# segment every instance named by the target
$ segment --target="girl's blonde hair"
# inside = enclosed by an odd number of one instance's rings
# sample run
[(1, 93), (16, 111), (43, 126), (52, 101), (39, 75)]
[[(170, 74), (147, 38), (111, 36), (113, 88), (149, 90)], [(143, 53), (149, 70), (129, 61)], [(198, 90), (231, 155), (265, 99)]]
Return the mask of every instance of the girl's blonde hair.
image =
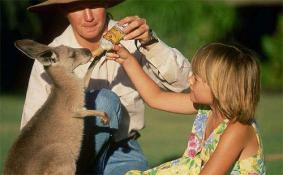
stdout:
[(211, 89), (214, 99), (214, 104), (221, 113), (230, 120), (234, 121), (238, 121), (245, 124), (249, 124), (254, 119), (255, 111), (257, 105), (260, 97), (260, 70), (257, 58), (253, 52), (245, 48), (218, 43), (211, 43), (199, 49), (192, 59), (192, 67), (193, 73), (201, 77), (208, 85)]

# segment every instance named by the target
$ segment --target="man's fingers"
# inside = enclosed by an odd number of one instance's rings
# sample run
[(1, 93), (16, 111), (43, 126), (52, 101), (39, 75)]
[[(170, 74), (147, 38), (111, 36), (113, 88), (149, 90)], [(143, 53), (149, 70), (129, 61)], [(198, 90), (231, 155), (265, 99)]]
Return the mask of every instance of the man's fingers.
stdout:
[(126, 24), (128, 24), (123, 30), (126, 34), (132, 31), (137, 28), (139, 28), (145, 24), (146, 24), (144, 19), (143, 19), (137, 18), (139, 19), (136, 19), (128, 23)]
[(120, 25), (127, 24), (127, 25), (123, 30), (125, 33), (126, 34), (123, 39), (125, 40), (136, 39), (137, 39), (141, 41), (146, 41), (149, 37), (149, 27), (145, 19), (141, 18), (138, 16), (129, 16), (124, 18), (118, 22)]
[(145, 39), (143, 38), (148, 37), (149, 33), (148, 30), (149, 32), (149, 27), (145, 24), (142, 25), (128, 33), (124, 36), (125, 41), (126, 40), (133, 39)]
[(118, 22), (118, 24), (123, 25), (123, 24), (127, 24), (139, 18), (138, 16), (130, 16), (126, 17), (122, 19)]

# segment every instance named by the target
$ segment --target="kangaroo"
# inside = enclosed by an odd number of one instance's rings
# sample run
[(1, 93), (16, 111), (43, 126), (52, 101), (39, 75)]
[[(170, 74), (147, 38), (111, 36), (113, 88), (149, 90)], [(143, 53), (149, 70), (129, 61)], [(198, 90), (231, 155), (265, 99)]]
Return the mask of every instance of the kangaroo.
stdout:
[(32, 59), (36, 59), (41, 63), (53, 82), (50, 95), (47, 100), (22, 130), (19, 136), (11, 148), (4, 166), (4, 175), (27, 175), (64, 174), (68, 175), (75, 174), (76, 170), (76, 162), (79, 156), (83, 134), (83, 122), (82, 118), (86, 116), (99, 116), (105, 125), (109, 122), (106, 113), (93, 110), (88, 110), (84, 108), (84, 81), (75, 76), (73, 70), (78, 66), (86, 63), (91, 60), (92, 56), (91, 52), (87, 49), (81, 48), (71, 48), (66, 46), (50, 47), (31, 40), (17, 40), (14, 45), (26, 55)]

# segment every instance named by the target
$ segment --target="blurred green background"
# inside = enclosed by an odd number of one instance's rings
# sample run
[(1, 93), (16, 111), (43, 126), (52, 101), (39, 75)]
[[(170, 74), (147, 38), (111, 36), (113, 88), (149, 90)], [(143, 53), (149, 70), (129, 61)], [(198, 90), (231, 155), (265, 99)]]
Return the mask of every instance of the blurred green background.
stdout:
[[(261, 62), (262, 74), (262, 98), (257, 111), (257, 115), (262, 135), (267, 166), (268, 174), (276, 175), (283, 174), (283, 138), (282, 133), (283, 127), (283, 24), (282, 1), (272, 0), (267, 1), (235, 0), (127, 0), (120, 5), (109, 10), (116, 20), (129, 15), (137, 15), (146, 19), (151, 28), (157, 33), (159, 37), (169, 45), (178, 49), (189, 59), (199, 47), (208, 42), (219, 41), (231, 43), (238, 43), (248, 47), (258, 53)], [(26, 7), (39, 1), (37, 0), (0, 0), (1, 14), (1, 52), (0, 121), (0, 172), (2, 172), (2, 166), (8, 150), (19, 131), (19, 125), (28, 79), (32, 64), (32, 60), (28, 60), (14, 48), (13, 43), (16, 39), (30, 38), (47, 44), (66, 27), (66, 20), (55, 14), (47, 14), (35, 15), (26, 11)], [(141, 143), (151, 166), (157, 165), (165, 161), (171, 160), (181, 155), (186, 147), (186, 140), (192, 125), (193, 117), (167, 113), (146, 108), (146, 127), (142, 132)]]

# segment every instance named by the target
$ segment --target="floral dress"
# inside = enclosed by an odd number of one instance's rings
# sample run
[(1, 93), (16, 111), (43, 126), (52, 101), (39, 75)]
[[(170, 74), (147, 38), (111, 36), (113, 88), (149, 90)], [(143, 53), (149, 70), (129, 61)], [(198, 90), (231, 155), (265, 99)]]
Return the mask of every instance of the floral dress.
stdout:
[[(125, 175), (196, 175), (200, 173), (203, 166), (209, 159), (211, 154), (213, 153), (216, 148), (219, 141), (220, 137), (224, 131), (227, 126), (228, 120), (225, 120), (217, 126), (205, 142), (202, 142), (204, 137), (206, 122), (208, 118), (209, 110), (199, 110), (199, 111), (194, 122), (191, 134), (189, 135), (187, 148), (184, 154), (181, 158), (165, 163), (157, 167), (150, 169), (146, 171), (140, 171), (134, 170), (130, 171)], [(237, 161), (234, 165), (230, 172), (231, 175), (264, 175), (266, 171), (264, 161), (262, 146), (258, 132), (255, 122), (252, 124), (255, 129), (259, 144), (259, 149), (256, 155)]]

